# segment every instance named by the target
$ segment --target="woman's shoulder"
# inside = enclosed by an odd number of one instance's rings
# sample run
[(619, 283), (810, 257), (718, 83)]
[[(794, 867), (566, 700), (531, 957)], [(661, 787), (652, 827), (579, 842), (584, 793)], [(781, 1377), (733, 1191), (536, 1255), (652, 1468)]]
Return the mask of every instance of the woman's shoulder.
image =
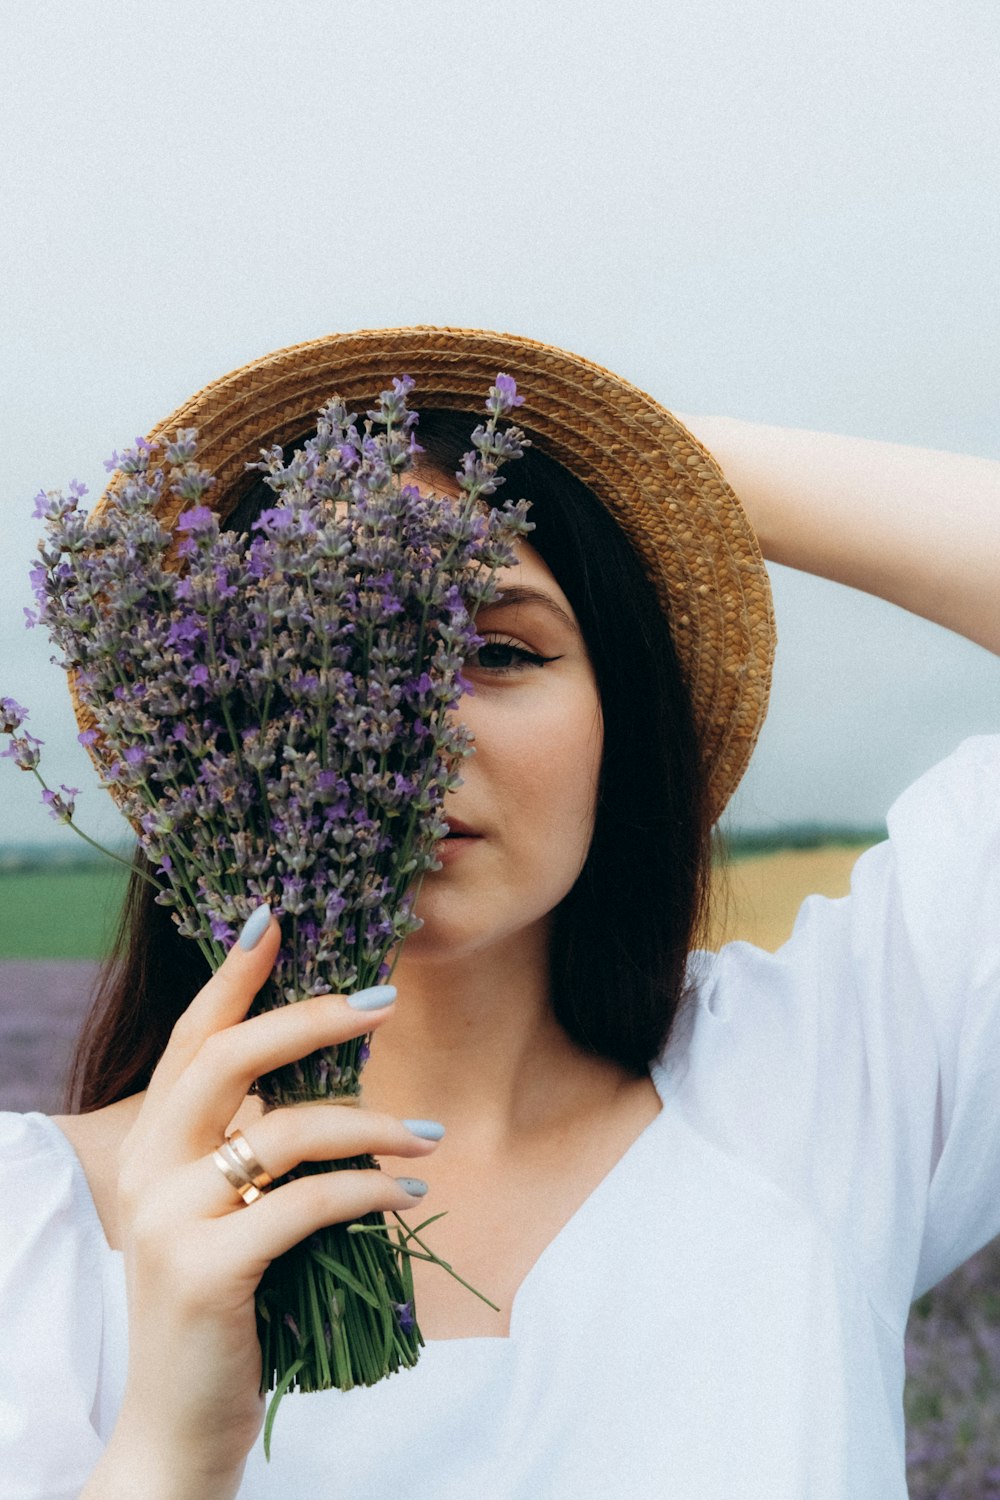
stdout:
[(963, 949), (990, 947), (1000, 955), (1000, 734), (968, 737), (901, 792), (887, 811), (887, 837), (860, 855), (852, 868), (849, 896), (833, 898), (817, 895), (805, 898), (791, 940), (772, 955), (741, 941), (726, 945), (721, 956), (703, 954), (693, 965), (692, 978), (704, 989), (746, 972), (768, 974), (777, 962), (789, 973), (798, 963), (810, 978), (820, 978), (824, 947), (857, 965), (866, 953), (883, 975), (887, 939), (905, 939), (920, 949), (932, 935), (942, 957)]
[(898, 1041), (906, 1019), (921, 1023), (914, 1044), (929, 1036), (958, 1038), (964, 1012), (1000, 1017), (1000, 736), (973, 736), (911, 784), (894, 802), (887, 816), (888, 838), (860, 855), (852, 870), (849, 895), (833, 898), (813, 894), (802, 904), (790, 938), (773, 953), (743, 941), (726, 943), (718, 952), (695, 951), (689, 958), (687, 1028), (714, 1055), (720, 1045), (756, 1054), (755, 1069), (783, 1066), (794, 1074), (813, 1042), (842, 1057), (851, 1037), (849, 1016), (857, 1023), (852, 1037), (862, 1055), (878, 1016)]
[(690, 1044), (680, 1051), (671, 1080), (687, 1119), (701, 1135), (811, 1209), (861, 1270), (876, 1306), (891, 1326), (901, 1326), (910, 1302), (1000, 1233), (1000, 1127), (995, 1082), (1000, 1043), (1000, 737), (970, 738), (901, 793), (887, 815), (888, 838), (858, 857), (847, 897), (808, 897), (788, 941), (773, 953), (739, 942), (691, 959)]
[(144, 1095), (138, 1094), (86, 1114), (55, 1116), (51, 1119), (72, 1148), (85, 1177), (108, 1244), (114, 1249), (120, 1246), (117, 1197), (118, 1168), (120, 1148), (139, 1111)]
[(0, 1112), (0, 1195), (4, 1200), (9, 1244), (43, 1233), (47, 1224), (75, 1227), (79, 1232), (101, 1233), (112, 1247), (117, 1241), (116, 1204), (118, 1150), (138, 1108), (138, 1099), (129, 1099), (83, 1115)]
[(34, 1111), (24, 1112), (0, 1111), (0, 1172), (5, 1178), (17, 1180), (35, 1171), (53, 1170), (61, 1162), (68, 1166), (68, 1140), (64, 1138), (57, 1124), (57, 1117)]
[(116, 1155), (141, 1106), (143, 1095), (137, 1094), (84, 1114), (66, 1115), (54, 1115), (46, 1117), (67, 1140), (86, 1167), (90, 1164), (96, 1165), (109, 1154)]

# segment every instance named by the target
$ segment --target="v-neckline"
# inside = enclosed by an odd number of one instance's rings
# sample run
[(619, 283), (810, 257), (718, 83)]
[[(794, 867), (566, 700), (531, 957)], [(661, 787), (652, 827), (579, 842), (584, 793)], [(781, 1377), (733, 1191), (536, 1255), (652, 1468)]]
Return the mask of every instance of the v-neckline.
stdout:
[(571, 1241), (596, 1203), (612, 1189), (631, 1157), (640, 1150), (663, 1123), (667, 1110), (664, 1066), (658, 1061), (650, 1065), (649, 1076), (659, 1100), (660, 1108), (654, 1116), (631, 1141), (541, 1250), (520, 1282), (511, 1300), (507, 1335), (472, 1335), (450, 1338), (425, 1340), (426, 1349), (437, 1349), (453, 1345), (464, 1346), (493, 1344), (510, 1347), (517, 1343), (517, 1329), (522, 1317), (525, 1302), (530, 1301), (535, 1286), (543, 1279), (548, 1263), (557, 1259)]

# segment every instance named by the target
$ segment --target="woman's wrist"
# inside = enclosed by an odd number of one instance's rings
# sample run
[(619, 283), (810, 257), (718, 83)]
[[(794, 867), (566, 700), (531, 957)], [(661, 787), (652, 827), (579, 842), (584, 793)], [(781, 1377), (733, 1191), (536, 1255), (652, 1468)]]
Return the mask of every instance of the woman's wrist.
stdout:
[(147, 1439), (116, 1429), (105, 1451), (80, 1495), (79, 1500), (135, 1500), (139, 1495), (144, 1500), (235, 1500), (243, 1477), (245, 1459), (232, 1469), (185, 1460), (176, 1453), (158, 1449)]

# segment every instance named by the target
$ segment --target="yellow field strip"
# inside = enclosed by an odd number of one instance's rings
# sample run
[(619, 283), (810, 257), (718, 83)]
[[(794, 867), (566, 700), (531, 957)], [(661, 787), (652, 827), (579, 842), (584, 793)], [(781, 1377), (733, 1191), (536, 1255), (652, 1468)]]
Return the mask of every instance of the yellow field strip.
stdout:
[(709, 946), (714, 949), (731, 940), (744, 939), (773, 952), (789, 937), (799, 908), (806, 897), (815, 893), (833, 897), (848, 895), (851, 869), (866, 845), (848, 847), (826, 846), (814, 849), (786, 850), (736, 862), (716, 870), (713, 880), (713, 918)]

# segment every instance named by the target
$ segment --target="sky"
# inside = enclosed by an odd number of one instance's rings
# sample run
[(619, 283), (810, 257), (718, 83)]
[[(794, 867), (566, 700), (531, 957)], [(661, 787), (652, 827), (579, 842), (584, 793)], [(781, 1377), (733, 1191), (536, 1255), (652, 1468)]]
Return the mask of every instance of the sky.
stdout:
[[(771, 0), (511, 1), (495, 8), (448, 0), (346, 7), (329, 0), (160, 1), (156, 6), (67, 2), (3, 7), (0, 181), (0, 418), (4, 460), (0, 507), (0, 691), (28, 706), (49, 782), (80, 786), (79, 823), (105, 842), (122, 843), (128, 831), (91, 774), (47, 640), (22, 627), (34, 541), (33, 494), (80, 479), (99, 495), (106, 459), (212, 379), (273, 349), (335, 331), (432, 322), (517, 332), (572, 350), (615, 370), (671, 408), (999, 458), (1000, 118), (1000, 14), (990, 0)], [(895, 795), (966, 736), (998, 729), (1000, 660), (933, 625), (843, 587), (773, 566), (779, 644), (770, 713), (750, 770), (727, 818), (731, 830), (780, 832), (805, 822), (878, 827)], [(0, 761), (0, 846), (73, 840), (47, 817), (32, 778)]]

